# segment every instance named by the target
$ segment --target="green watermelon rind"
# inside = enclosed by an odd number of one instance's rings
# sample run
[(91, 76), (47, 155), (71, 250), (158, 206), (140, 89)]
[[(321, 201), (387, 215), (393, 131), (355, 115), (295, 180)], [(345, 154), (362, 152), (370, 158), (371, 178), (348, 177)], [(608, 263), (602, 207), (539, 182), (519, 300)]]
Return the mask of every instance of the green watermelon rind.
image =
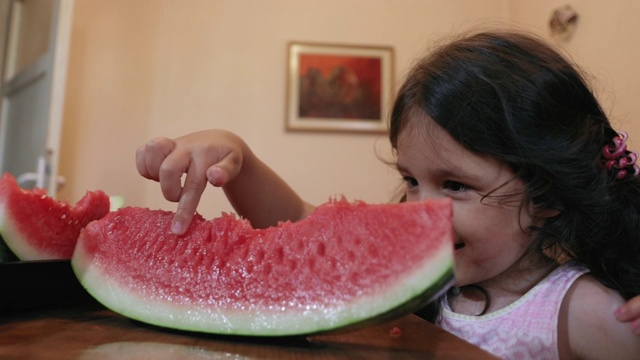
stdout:
[(102, 275), (98, 266), (86, 257), (82, 242), (78, 243), (71, 264), (80, 282), (91, 295), (106, 307), (129, 318), (153, 325), (181, 330), (231, 335), (270, 336), (289, 336), (306, 335), (379, 322), (418, 310), (446, 290), (454, 281), (453, 246), (447, 241), (443, 241), (438, 250), (428, 260), (410, 274), (401, 277), (396, 284), (387, 288), (384, 294), (379, 293), (357, 299), (353, 302), (332, 308), (291, 309), (285, 307), (267, 310), (263, 309), (252, 309), (230, 310), (222, 308), (212, 309), (210, 305), (199, 306), (195, 304), (178, 305), (173, 303), (145, 299), (127, 289), (122, 289), (117, 282), (107, 276)]

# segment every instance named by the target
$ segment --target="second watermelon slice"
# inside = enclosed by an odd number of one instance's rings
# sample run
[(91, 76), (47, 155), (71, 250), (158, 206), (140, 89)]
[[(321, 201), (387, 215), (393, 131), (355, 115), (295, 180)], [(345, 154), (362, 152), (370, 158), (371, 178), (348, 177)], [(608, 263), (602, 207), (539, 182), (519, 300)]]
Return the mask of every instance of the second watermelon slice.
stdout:
[(73, 252), (81, 229), (91, 221), (102, 218), (110, 211), (110, 199), (103, 191), (89, 191), (74, 206), (65, 201), (58, 201), (51, 197), (47, 196), (43, 189), (26, 190), (19, 187), (14, 177), (9, 173), (4, 173), (0, 178), (0, 233), (4, 242), (14, 255), (20, 260), (35, 260), (70, 259)]

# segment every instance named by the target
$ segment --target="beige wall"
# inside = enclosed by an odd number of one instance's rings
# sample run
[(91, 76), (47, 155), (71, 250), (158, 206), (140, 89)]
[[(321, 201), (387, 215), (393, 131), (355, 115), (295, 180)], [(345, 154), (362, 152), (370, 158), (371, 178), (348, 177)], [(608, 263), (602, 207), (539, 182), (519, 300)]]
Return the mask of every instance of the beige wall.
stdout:
[[(635, 19), (640, 12), (640, 1), (631, 0), (600, 1), (596, 0), (582, 0), (570, 2), (580, 16), (576, 31), (569, 41), (554, 40), (557, 45), (567, 51), (572, 57), (590, 76), (592, 85), (616, 128), (628, 131), (631, 136), (630, 142), (634, 148), (640, 147), (640, 45), (640, 27)], [(510, 0), (509, 16), (511, 20), (523, 26), (535, 29), (543, 34), (549, 35), (546, 24), (552, 9), (566, 4), (567, 0), (543, 0), (535, 1)]]
[[(88, 189), (100, 189), (125, 196), (128, 204), (156, 208), (174, 209), (174, 205), (163, 200), (158, 185), (138, 177), (134, 164), (135, 148), (154, 136), (176, 136), (197, 130), (216, 127), (229, 129), (241, 135), (259, 155), (309, 201), (320, 203), (337, 193), (372, 202), (385, 202), (391, 197), (399, 179), (375, 154), (389, 155), (385, 136), (344, 134), (290, 133), (284, 131), (286, 45), (293, 40), (394, 46), (396, 82), (400, 82), (414, 59), (424, 52), (429, 42), (457, 30), (488, 22), (495, 23), (510, 19), (545, 33), (548, 17), (554, 7), (565, 3), (558, 1), (457, 0), (453, 1), (399, 0), (226, 0), (76, 0), (71, 47), (62, 155), (60, 171), (69, 180), (60, 197), (75, 201)], [(631, 28), (638, 6), (631, 0), (608, 4), (594, 0), (583, 0), (574, 6), (583, 14), (575, 39), (564, 45), (604, 78), (605, 95), (616, 92), (614, 112), (622, 115), (628, 125), (640, 112), (640, 105), (631, 100), (640, 94), (638, 74), (632, 74), (640, 54), (634, 49)], [(209, 189), (199, 211), (209, 218), (231, 209), (219, 190)], [(629, 131), (640, 135), (630, 124)], [(612, 31), (615, 26), (628, 31)], [(602, 14), (618, 17), (603, 19)]]

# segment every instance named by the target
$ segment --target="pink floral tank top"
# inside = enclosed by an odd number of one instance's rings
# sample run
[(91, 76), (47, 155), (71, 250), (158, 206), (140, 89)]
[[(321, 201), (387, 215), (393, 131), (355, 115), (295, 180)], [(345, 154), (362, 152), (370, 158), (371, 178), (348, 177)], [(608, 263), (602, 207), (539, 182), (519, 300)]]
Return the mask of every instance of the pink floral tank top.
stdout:
[(522, 297), (503, 309), (481, 316), (471, 316), (454, 313), (445, 300), (442, 317), (438, 323), (440, 327), (468, 341), (499, 357), (506, 359), (558, 359), (558, 321), (561, 303), (572, 284), (582, 275), (589, 271), (585, 267), (570, 262), (560, 266)]

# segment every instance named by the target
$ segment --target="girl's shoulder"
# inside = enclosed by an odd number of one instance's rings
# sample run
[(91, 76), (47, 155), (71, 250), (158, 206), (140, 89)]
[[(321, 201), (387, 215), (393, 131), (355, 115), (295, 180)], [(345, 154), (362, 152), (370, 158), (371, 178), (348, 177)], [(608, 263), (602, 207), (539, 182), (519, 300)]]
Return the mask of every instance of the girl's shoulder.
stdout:
[(559, 345), (561, 352), (563, 348), (580, 358), (630, 359), (640, 353), (640, 338), (634, 335), (628, 325), (617, 321), (614, 316), (614, 310), (626, 302), (623, 297), (615, 291), (603, 285), (590, 275), (586, 274), (577, 279), (567, 293), (562, 304), (558, 327), (559, 331)]

